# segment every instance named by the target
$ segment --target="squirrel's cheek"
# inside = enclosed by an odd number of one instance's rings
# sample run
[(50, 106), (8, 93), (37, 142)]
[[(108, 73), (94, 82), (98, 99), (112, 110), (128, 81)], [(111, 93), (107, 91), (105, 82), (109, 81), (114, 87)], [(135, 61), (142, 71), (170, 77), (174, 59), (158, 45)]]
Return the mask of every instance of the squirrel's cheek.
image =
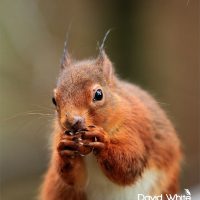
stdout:
[(66, 120), (66, 118), (62, 117), (61, 116), (59, 120), (61, 125), (64, 126), (65, 126)]

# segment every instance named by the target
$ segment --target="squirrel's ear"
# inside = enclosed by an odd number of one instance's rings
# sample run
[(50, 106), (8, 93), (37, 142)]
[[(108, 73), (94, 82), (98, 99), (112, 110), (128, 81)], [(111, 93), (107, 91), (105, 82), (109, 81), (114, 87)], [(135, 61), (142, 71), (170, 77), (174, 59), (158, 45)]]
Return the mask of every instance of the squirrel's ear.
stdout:
[(62, 55), (61, 62), (61, 69), (63, 69), (71, 65), (72, 59), (68, 51), (67, 46), (67, 39), (64, 44), (63, 57)]
[(72, 61), (72, 60), (71, 56), (67, 53), (65, 56), (64, 54), (61, 60), (61, 69), (63, 69), (70, 66)]
[(110, 60), (106, 54), (104, 50), (101, 50), (99, 55), (97, 59), (97, 65), (101, 67), (102, 68), (103, 74), (104, 75), (106, 79), (109, 84), (112, 84), (113, 80), (113, 68), (112, 64)]

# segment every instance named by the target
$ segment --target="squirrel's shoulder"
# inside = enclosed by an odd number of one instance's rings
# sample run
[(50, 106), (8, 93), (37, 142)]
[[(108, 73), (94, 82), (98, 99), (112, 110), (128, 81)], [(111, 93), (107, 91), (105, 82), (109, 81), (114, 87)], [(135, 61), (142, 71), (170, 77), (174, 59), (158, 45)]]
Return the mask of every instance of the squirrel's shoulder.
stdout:
[(116, 91), (120, 93), (122, 95), (120, 96), (130, 97), (128, 98), (135, 97), (139, 99), (139, 100), (145, 104), (154, 103), (154, 104), (158, 104), (154, 97), (148, 92), (141, 87), (133, 83), (128, 82), (123, 80), (117, 79), (116, 84)]
[(120, 96), (131, 101), (132, 98), (137, 98), (146, 108), (150, 114), (151, 116), (151, 120), (154, 125), (159, 124), (160, 127), (168, 127), (172, 132), (173, 127), (166, 113), (160, 104), (161, 103), (148, 92), (139, 86), (135, 84), (125, 81), (121, 80), (117, 80), (117, 91)]

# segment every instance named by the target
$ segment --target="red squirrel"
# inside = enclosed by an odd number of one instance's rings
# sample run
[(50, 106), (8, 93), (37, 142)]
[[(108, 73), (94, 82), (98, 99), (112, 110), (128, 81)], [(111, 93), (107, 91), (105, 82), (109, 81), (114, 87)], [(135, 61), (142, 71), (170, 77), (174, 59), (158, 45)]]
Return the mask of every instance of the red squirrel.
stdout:
[(171, 194), (177, 193), (179, 188), (179, 177), (181, 154), (180, 142), (176, 134), (174, 127), (156, 100), (148, 93), (136, 85), (127, 82), (120, 79), (116, 74), (112, 63), (102, 48), (97, 58), (80, 61), (73, 60), (65, 48), (64, 55), (58, 80), (53, 99), (52, 99), (56, 109), (56, 113), (52, 143), (52, 152), (48, 170), (45, 176), (40, 195), (40, 200), (133, 200), (138, 199), (138, 194), (150, 195)]

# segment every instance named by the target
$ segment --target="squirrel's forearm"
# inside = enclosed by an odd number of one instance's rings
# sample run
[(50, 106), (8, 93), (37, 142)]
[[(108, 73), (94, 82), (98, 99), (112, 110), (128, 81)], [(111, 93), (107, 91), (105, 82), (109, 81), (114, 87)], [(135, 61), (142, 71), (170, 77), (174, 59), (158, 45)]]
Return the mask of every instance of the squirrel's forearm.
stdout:
[(41, 193), (39, 199), (40, 200), (56, 200), (54, 199), (60, 200), (64, 199), (64, 197), (68, 194), (69, 194), (70, 189), (67, 185), (61, 178), (57, 172), (54, 166), (51, 165), (48, 170), (46, 175), (45, 176), (44, 182), (41, 189)]
[(41, 189), (42, 189), (39, 199), (40, 200), (63, 200), (67, 199), (70, 200), (74, 200), (78, 199), (81, 200), (85, 200), (86, 198), (85, 194), (83, 190), (83, 189), (71, 186), (65, 183), (61, 177), (59, 175), (56, 170), (53, 166), (50, 166), (47, 173), (45, 177), (45, 180)]
[(85, 187), (86, 177), (86, 169), (84, 161), (82, 157), (78, 156), (70, 156), (63, 154), (61, 155), (62, 152), (60, 148), (59, 147), (63, 140), (62, 138), (62, 134), (60, 133), (60, 129), (59, 131), (55, 132), (54, 136), (52, 152), (52, 156), (50, 164), (50, 166), (53, 166), (54, 170), (66, 184), (72, 186), (82, 188), (80, 187)]
[(55, 150), (54, 150), (47, 174), (46, 174), (42, 188), (41, 193), (39, 200), (66, 200), (64, 199), (73, 200), (84, 200), (86, 199), (84, 190), (86, 178), (85, 177), (85, 167), (82, 158), (67, 158), (64, 160), (59, 156), (57, 151)]
[(55, 166), (55, 170), (57, 173), (67, 185), (78, 188), (84, 188), (86, 183), (86, 169), (84, 161), (82, 157), (77, 157), (69, 158), (71, 157), (61, 158), (60, 156), (56, 155), (54, 158), (53, 165)]
[(120, 185), (129, 185), (135, 182), (137, 178), (141, 175), (147, 164), (147, 157), (145, 153), (145, 151), (143, 147), (139, 147), (129, 144), (122, 143), (114, 144), (111, 142), (108, 146), (108, 147), (103, 150), (98, 154), (97, 153), (97, 158), (98, 162), (106, 176), (111, 180), (116, 183)]

